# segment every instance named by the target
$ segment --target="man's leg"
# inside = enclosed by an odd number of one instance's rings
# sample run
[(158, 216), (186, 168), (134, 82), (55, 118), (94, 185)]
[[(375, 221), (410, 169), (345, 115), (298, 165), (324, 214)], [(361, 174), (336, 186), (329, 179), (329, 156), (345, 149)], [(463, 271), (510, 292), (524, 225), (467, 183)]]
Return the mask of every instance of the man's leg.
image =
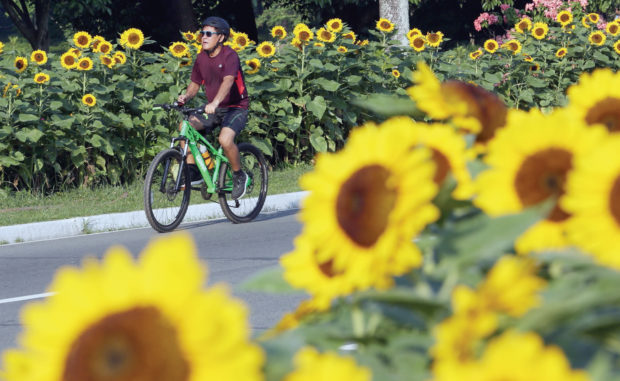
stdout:
[(219, 142), (226, 156), (230, 162), (233, 173), (233, 189), (230, 196), (234, 199), (242, 198), (245, 195), (248, 177), (246, 173), (241, 168), (241, 162), (238, 148), (234, 141), (236, 133), (232, 128), (226, 127), (222, 127), (219, 137)]

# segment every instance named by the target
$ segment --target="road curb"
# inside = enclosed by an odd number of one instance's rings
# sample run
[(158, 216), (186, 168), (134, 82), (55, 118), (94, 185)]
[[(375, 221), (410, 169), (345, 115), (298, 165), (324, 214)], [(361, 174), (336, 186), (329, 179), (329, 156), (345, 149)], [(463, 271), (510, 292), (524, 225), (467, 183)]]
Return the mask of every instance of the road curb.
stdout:
[[(92, 233), (145, 227), (149, 226), (144, 211), (133, 211), (135, 212), (116, 213), (51, 221), (5, 226), (0, 227), (0, 243), (6, 244), (10, 243), (27, 242), (75, 236)], [(261, 213), (279, 211), (300, 208), (301, 202), (308, 192), (291, 193), (268, 196), (266, 200)], [(205, 203), (207, 204), (190, 205), (183, 222), (193, 222), (221, 218), (225, 217), (218, 203)]]

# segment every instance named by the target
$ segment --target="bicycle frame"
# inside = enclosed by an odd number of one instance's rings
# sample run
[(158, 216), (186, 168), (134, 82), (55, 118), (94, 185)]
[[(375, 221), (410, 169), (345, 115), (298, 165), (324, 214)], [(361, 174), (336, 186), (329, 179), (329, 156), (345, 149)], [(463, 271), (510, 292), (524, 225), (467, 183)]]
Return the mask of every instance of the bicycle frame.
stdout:
[[(196, 130), (191, 125), (187, 120), (183, 120), (180, 133), (178, 137), (172, 139), (170, 147), (173, 148), (177, 141), (185, 141), (185, 146), (183, 152), (184, 160), (187, 156), (188, 147), (205, 182), (208, 194), (217, 192), (216, 186), (217, 178), (222, 162), (229, 162), (227, 158), (223, 153), (222, 146), (217, 149), (203, 136)], [(208, 169), (197, 145), (198, 141), (207, 147), (207, 150), (211, 156), (212, 160), (215, 160), (215, 165), (211, 173)], [(178, 176), (176, 185), (178, 190), (180, 187), (180, 180), (181, 176)], [(225, 184), (219, 184), (221, 188)], [(166, 167), (166, 172), (169, 170)], [(183, 169), (181, 166), (180, 171)]]

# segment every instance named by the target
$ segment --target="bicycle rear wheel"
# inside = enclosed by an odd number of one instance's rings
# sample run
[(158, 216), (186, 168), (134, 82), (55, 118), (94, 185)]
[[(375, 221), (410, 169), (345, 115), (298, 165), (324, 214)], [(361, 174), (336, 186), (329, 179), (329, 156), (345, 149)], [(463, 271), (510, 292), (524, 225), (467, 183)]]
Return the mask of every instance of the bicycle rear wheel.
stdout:
[[(187, 165), (183, 166), (183, 173), (179, 174), (180, 165), (183, 159), (181, 153), (177, 150), (172, 148), (161, 152), (154, 158), (147, 172), (144, 189), (144, 207), (147, 218), (151, 226), (158, 232), (168, 232), (176, 228), (182, 221), (189, 205), (191, 191), (189, 173)], [(177, 174), (181, 176), (180, 189), (176, 189)]]
[(221, 164), (219, 176), (219, 184), (220, 188), (219, 199), (220, 205), (224, 213), (229, 220), (234, 223), (242, 223), (251, 221), (259, 214), (264, 204), (267, 195), (268, 181), (268, 172), (266, 160), (258, 148), (248, 143), (242, 143), (237, 146), (240, 152), (241, 164), (241, 169), (247, 173), (251, 180), (243, 197), (237, 200), (231, 199), (232, 181), (232, 170), (227, 162)]

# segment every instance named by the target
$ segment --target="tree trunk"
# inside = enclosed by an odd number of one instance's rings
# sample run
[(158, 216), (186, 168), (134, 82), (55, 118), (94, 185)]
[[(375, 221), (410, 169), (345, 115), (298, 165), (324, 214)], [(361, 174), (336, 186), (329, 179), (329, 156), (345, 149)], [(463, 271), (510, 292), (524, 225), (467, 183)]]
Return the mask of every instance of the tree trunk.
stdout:
[(409, 0), (379, 0), (379, 9), (380, 17), (390, 20), (395, 26), (394, 39), (400, 41), (402, 45), (408, 45), (408, 43), (406, 35), (409, 30)]
[(177, 0), (169, 2), (173, 4), (173, 14), (176, 14), (177, 24), (182, 31), (194, 31), (198, 30), (199, 26), (197, 22), (196, 17), (194, 13), (191, 0)]
[(33, 50), (49, 50), (49, 36), (48, 32), (50, 15), (50, 0), (34, 0), (34, 21), (31, 19), (26, 2), (26, 0), (19, 0), (19, 4), (13, 0), (0, 0), (0, 2), (19, 31), (29, 42)]

